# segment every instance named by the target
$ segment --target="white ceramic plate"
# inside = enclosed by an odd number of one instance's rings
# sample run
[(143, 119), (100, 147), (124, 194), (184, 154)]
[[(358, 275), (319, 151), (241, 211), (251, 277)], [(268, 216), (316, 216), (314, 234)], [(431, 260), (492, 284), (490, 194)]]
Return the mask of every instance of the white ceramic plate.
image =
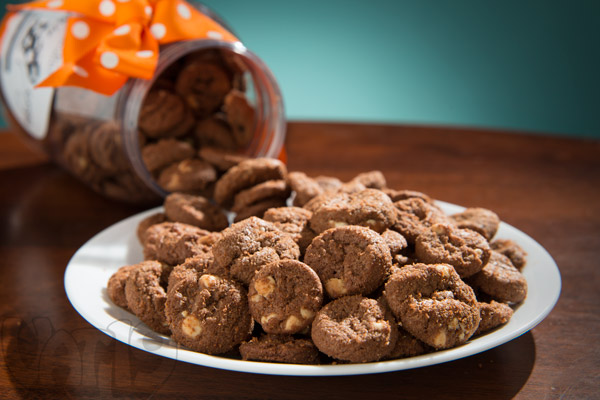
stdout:
[[(142, 250), (136, 238), (136, 226), (145, 217), (160, 210), (155, 208), (128, 218), (104, 230), (92, 238), (77, 251), (68, 264), (65, 274), (65, 287), (68, 298), (76, 310), (93, 326), (116, 339), (139, 349), (165, 357), (209, 367), (244, 372), (279, 375), (322, 376), (368, 374), (402, 370), (428, 366), (455, 360), (482, 352), (505, 343), (532, 329), (548, 315), (557, 301), (561, 290), (561, 281), (558, 267), (547, 251), (531, 237), (507, 224), (501, 223), (496, 238), (513, 239), (528, 252), (528, 261), (523, 271), (528, 283), (528, 297), (517, 309), (508, 324), (490, 333), (474, 339), (462, 346), (406, 359), (360, 364), (316, 366), (243, 361), (194, 352), (177, 345), (167, 337), (154, 333), (130, 313), (114, 305), (107, 295), (106, 284), (110, 276), (121, 266), (141, 262)], [(444, 211), (450, 214), (462, 211), (464, 208), (449, 203), (439, 202)]]

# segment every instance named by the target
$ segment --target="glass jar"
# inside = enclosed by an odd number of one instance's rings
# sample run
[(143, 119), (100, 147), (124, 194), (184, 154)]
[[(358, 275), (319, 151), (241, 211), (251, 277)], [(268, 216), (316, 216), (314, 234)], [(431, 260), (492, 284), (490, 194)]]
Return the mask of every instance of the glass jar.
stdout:
[[(212, 39), (181, 41), (161, 46), (156, 72), (151, 80), (131, 78), (111, 97), (78, 87), (34, 88), (37, 83), (60, 65), (66, 20), (65, 13), (47, 11), (21, 11), (6, 28), (1, 45), (0, 93), (8, 120), (15, 131), (34, 147), (42, 151), (96, 191), (111, 198), (136, 203), (156, 203), (172, 190), (208, 195), (215, 181), (225, 170), (202, 155), (202, 150), (213, 149), (213, 154), (247, 157), (278, 157), (282, 152), (285, 135), (285, 121), (282, 97), (275, 78), (266, 65), (241, 43)], [(202, 88), (207, 85), (220, 86), (208, 98)], [(222, 24), (221, 20), (204, 7), (195, 5), (200, 10)], [(214, 85), (215, 77), (227, 76), (227, 83), (223, 78)], [(188, 75), (195, 70), (199, 71), (197, 76)], [(187, 83), (182, 76), (191, 77)]]

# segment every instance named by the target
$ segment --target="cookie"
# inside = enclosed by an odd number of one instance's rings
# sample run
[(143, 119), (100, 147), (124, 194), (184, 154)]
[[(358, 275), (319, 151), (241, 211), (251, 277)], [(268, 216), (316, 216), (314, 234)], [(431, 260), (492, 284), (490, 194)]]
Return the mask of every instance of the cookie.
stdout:
[(250, 143), (255, 131), (255, 109), (249, 102), (247, 98), (243, 92), (234, 89), (227, 94), (224, 100), (223, 109), (225, 112), (227, 120), (232, 129), (236, 145), (240, 148), (246, 148)]
[(323, 193), (324, 191), (323, 187), (314, 179), (302, 172), (294, 171), (287, 174), (287, 181), (291, 189), (294, 193), (293, 205), (299, 207), (303, 206), (315, 197)]
[(210, 232), (194, 226), (186, 224), (174, 222), (165, 222), (153, 225), (146, 230), (146, 240), (143, 247), (143, 252), (145, 260), (158, 260), (170, 265), (177, 265), (185, 261), (186, 258), (195, 256), (204, 253), (210, 249), (200, 243), (202, 237), (210, 234)]
[(64, 146), (60, 161), (64, 163), (67, 170), (85, 182), (93, 185), (98, 183), (105, 179), (108, 173), (91, 160), (88, 138), (88, 133), (85, 131), (74, 131), (68, 138)]
[(204, 118), (217, 110), (223, 103), (225, 97), (232, 87), (231, 81), (227, 71), (219, 63), (215, 63), (200, 59), (191, 59), (180, 71), (175, 83), (175, 90), (181, 96), (197, 118)]
[(333, 191), (337, 190), (341, 188), (343, 183), (339, 178), (333, 177), (320, 175), (313, 178), (316, 183), (325, 191)]
[(163, 170), (158, 177), (158, 182), (161, 187), (170, 192), (185, 192), (192, 193), (201, 191), (207, 188), (212, 182), (216, 181), (217, 177), (216, 171), (213, 166), (203, 160), (195, 159), (186, 159), (171, 165)]
[(479, 325), (480, 319), (479, 305), (471, 288), (462, 281), (452, 266), (445, 264), (416, 264), (396, 269), (385, 284), (384, 296), (391, 310), (401, 323), (403, 328), (422, 342), (437, 349), (450, 348), (465, 343), (473, 334)]
[(368, 228), (359, 226), (343, 226), (325, 231), (314, 239), (306, 251), (304, 262), (315, 270), (322, 282), (326, 292), (330, 298), (337, 298), (347, 295), (361, 294), (368, 295), (382, 285), (390, 270), (392, 262), (389, 248), (382, 237), (374, 231)]
[(196, 274), (194, 275), (209, 273), (214, 260), (210, 251), (196, 256), (187, 258), (184, 262), (174, 267), (168, 278), (167, 289), (172, 288), (179, 282), (184, 279), (187, 274)]
[(352, 182), (357, 182), (365, 186), (366, 188), (383, 189), (386, 187), (386, 181), (385, 177), (381, 171), (376, 170), (372, 171), (361, 173), (352, 179)]
[(527, 255), (526, 251), (514, 241), (509, 239), (494, 239), (490, 244), (491, 249), (496, 251), (508, 257), (512, 263), (516, 268), (520, 270), (524, 267), (526, 263)]
[(474, 287), (489, 295), (494, 299), (501, 302), (518, 303), (524, 300), (527, 294), (527, 283), (524, 276), (520, 273), (518, 269), (512, 265), (509, 258), (495, 251), (491, 251), (491, 255), (488, 262), (481, 271), (469, 278), (469, 283)]
[(257, 269), (269, 263), (283, 259), (298, 259), (300, 254), (298, 246), (290, 236), (280, 231), (272, 224), (256, 217), (251, 217), (234, 224), (222, 231), (222, 237), (212, 247), (215, 262), (218, 267), (229, 271), (232, 277), (248, 285)]
[(263, 217), (265, 212), (272, 208), (277, 208), (285, 206), (286, 202), (285, 198), (277, 197), (272, 197), (260, 201), (256, 203), (249, 205), (239, 210), (234, 218), (234, 222), (238, 222), (253, 216), (261, 218)]
[(205, 146), (200, 148), (198, 152), (198, 156), (212, 165), (219, 171), (226, 171), (231, 168), (243, 161), (249, 159), (249, 157), (242, 154), (237, 153), (213, 147)]
[(492, 300), (491, 302), (479, 302), (481, 320), (477, 329), (474, 335), (478, 335), (489, 331), (502, 325), (507, 323), (513, 315), (513, 311), (511, 307), (506, 304)]
[(475, 208), (468, 208), (461, 212), (451, 215), (450, 218), (459, 228), (470, 229), (475, 231), (482, 235), (489, 241), (493, 238), (499, 228), (500, 220), (497, 214), (490, 210), (483, 208), (473, 207)]
[(217, 354), (226, 353), (247, 339), (252, 329), (252, 320), (249, 313), (246, 290), (237, 282), (210, 274), (191, 273), (184, 274), (174, 286), (169, 288), (165, 308), (165, 315), (171, 331), (173, 340), (195, 351), (211, 354)]
[(130, 275), (131, 271), (138, 267), (137, 265), (131, 265), (127, 266), (124, 266), (118, 269), (109, 279), (107, 285), (107, 293), (109, 297), (116, 305), (125, 309), (128, 309), (126, 296), (125, 295), (125, 286), (127, 279)]
[(401, 254), (402, 251), (407, 248), (408, 244), (405, 238), (399, 233), (390, 229), (386, 229), (381, 235), (387, 245), (388, 245), (392, 259)]
[(196, 226), (209, 231), (220, 231), (224, 229), (229, 225), (227, 217), (223, 210), (205, 197), (181, 193), (171, 193), (165, 198), (164, 203), (165, 214), (169, 220), (176, 222), (180, 222)]
[(438, 208), (417, 197), (413, 197), (404, 200), (400, 200), (393, 203), (396, 209), (396, 219), (392, 229), (401, 233), (407, 240), (409, 244), (414, 244), (418, 236), (423, 233), (428, 231), (432, 225), (440, 223), (450, 223), (448, 217)]
[(145, 218), (138, 224), (136, 234), (140, 244), (144, 245), (146, 238), (146, 232), (149, 227), (161, 223), (166, 222), (167, 218), (166, 214), (162, 212), (152, 214)]
[(398, 330), (398, 337), (395, 345), (391, 352), (384, 357), (385, 360), (401, 359), (415, 356), (423, 354), (428, 351), (428, 346), (416, 338), (401, 327), (399, 325)]
[(432, 264), (441, 263), (451, 264), (462, 278), (471, 276), (479, 272), (488, 262), (491, 252), (487, 240), (478, 233), (469, 229), (461, 229), (452, 225), (436, 224), (429, 229), (418, 236), (415, 245), (415, 253), (418, 259), (423, 262)]
[(278, 198), (285, 202), (285, 200), (289, 197), (290, 189), (285, 180), (279, 179), (281, 180), (271, 180), (260, 183), (247, 189), (241, 191), (235, 195), (233, 205), (231, 208), (232, 211), (237, 213), (246, 208), (267, 199)]
[(301, 254), (305, 254), (306, 249), (310, 244), (316, 235), (310, 228), (309, 223), (312, 213), (309, 211), (299, 207), (295, 207), (285, 207), (271, 208), (264, 213), (263, 219), (274, 224), (274, 226), (284, 232), (288, 233), (298, 245), (300, 250)]
[(296, 338), (290, 335), (280, 335), (266, 334), (259, 337), (254, 337), (250, 340), (241, 344), (239, 350), (243, 360), (251, 360), (269, 362), (276, 362), (292, 364), (319, 364), (320, 360), (319, 351), (309, 338)]
[(311, 336), (314, 343), (319, 350), (327, 355), (336, 359), (353, 362), (369, 362), (379, 360), (388, 354), (394, 348), (397, 338), (397, 327), (394, 319), (389, 312), (378, 301), (358, 295), (342, 297), (331, 302), (324, 306), (317, 314), (311, 328)]
[(395, 223), (395, 216), (396, 212), (393, 204), (389, 198), (385, 194), (378, 190), (374, 189), (367, 189), (354, 193), (348, 193), (340, 192), (326, 200), (314, 211), (310, 221), (310, 226), (317, 234), (331, 228), (348, 225), (359, 225), (368, 227), (379, 233), (384, 231)]
[(381, 189), (385, 194), (389, 196), (392, 201), (395, 202), (412, 198), (419, 198), (427, 203), (432, 204), (434, 203), (430, 196), (424, 193), (412, 190), (398, 190), (387, 188)]
[(169, 334), (170, 332), (164, 313), (165, 309), (166, 295), (166, 276), (168, 276), (169, 267), (157, 261), (143, 261), (130, 271), (125, 284), (125, 293), (128, 309), (150, 328), (154, 331), (163, 334)]
[(121, 130), (117, 123), (113, 121), (104, 121), (96, 125), (94, 123), (94, 128), (88, 135), (90, 159), (97, 165), (108, 173), (113, 174), (126, 170), (128, 167), (128, 162), (126, 157), (121, 139)]
[(164, 89), (156, 89), (149, 92), (146, 96), (139, 112), (138, 127), (145, 135), (151, 138), (180, 137), (190, 131), (194, 123), (194, 120), (189, 108), (181, 97), (176, 94)]
[(292, 260), (280, 260), (261, 267), (254, 275), (249, 285), (248, 294), (250, 312), (255, 321), (259, 323), (265, 332), (276, 334), (293, 334), (302, 331), (312, 323), (316, 313), (321, 307), (323, 300), (323, 289), (319, 277), (310, 267), (300, 261)]
[(266, 158), (258, 158), (254, 159), (249, 159), (242, 162), (228, 170), (216, 183), (214, 194), (214, 198), (216, 202), (224, 206), (229, 206), (234, 197), (238, 192), (269, 180), (274, 180), (285, 179), (287, 172), (285, 165), (280, 161), (276, 159)]
[(223, 116), (217, 114), (198, 121), (194, 129), (194, 136), (199, 146), (203, 147), (208, 146), (226, 150), (234, 150), (238, 147), (233, 133), (231, 128)]
[(147, 169), (152, 173), (159, 171), (170, 165), (193, 157), (195, 153), (195, 150), (192, 145), (185, 141), (178, 140), (173, 138), (166, 138), (146, 145), (141, 149), (142, 158)]

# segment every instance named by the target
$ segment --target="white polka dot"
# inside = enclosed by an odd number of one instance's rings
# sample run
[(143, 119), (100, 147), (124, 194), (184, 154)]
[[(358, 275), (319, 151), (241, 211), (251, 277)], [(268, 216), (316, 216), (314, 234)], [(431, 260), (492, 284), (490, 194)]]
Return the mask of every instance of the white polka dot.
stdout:
[(54, 8), (59, 8), (63, 6), (63, 1), (61, 0), (52, 0), (54, 1), (50, 1), (45, 5), (49, 8), (56, 9)]
[(116, 0), (121, 3), (126, 3), (130, 1), (131, 0)]
[(109, 51), (103, 52), (100, 58), (100, 62), (102, 66), (108, 69), (113, 69), (117, 66), (119, 62), (119, 58), (118, 55), (113, 52)]
[(100, 2), (99, 6), (99, 10), (102, 15), (106, 17), (110, 17), (111, 16), (115, 13), (116, 9), (115, 5), (112, 1), (108, 0), (104, 0)]
[(75, 65), (74, 67), (73, 65), (73, 72), (81, 77), (85, 78), (89, 77), (89, 75), (87, 71), (83, 68), (79, 66)]
[(191, 17), (191, 12), (189, 8), (189, 7), (182, 3), (179, 3), (177, 7), (177, 11), (180, 16), (185, 19), (188, 19), (188, 21)]
[(126, 24), (124, 25), (123, 25), (114, 30), (113, 33), (118, 36), (126, 35), (131, 32), (131, 28), (130, 25)]
[(223, 36), (220, 32), (212, 31), (208, 31), (207, 34), (208, 37), (214, 39), (222, 39), (223, 37)]
[(152, 7), (148, 5), (148, 6), (145, 7), (145, 12), (148, 17), (152, 16), (153, 11)]
[(166, 34), (166, 28), (164, 24), (160, 23), (156, 23), (151, 26), (151, 31), (154, 37), (159, 40), (163, 38)]
[(72, 25), (71, 30), (72, 35), (77, 39), (82, 40), (86, 39), (89, 36), (90, 32), (90, 28), (89, 26), (86, 22), (82, 21), (77, 21)]
[(150, 58), (154, 55), (154, 51), (150, 50), (141, 50), (143, 51), (138, 51), (136, 54), (137, 57), (142, 58)]

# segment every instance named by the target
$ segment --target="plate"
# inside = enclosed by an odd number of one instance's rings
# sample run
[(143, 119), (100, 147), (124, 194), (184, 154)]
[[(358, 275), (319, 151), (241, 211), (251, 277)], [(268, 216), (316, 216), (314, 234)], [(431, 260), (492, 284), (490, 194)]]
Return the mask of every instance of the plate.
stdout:
[[(121, 266), (138, 263), (142, 260), (142, 249), (136, 238), (136, 227), (143, 218), (160, 211), (159, 207), (138, 214), (123, 220), (98, 233), (77, 251), (67, 265), (64, 281), (67, 296), (78, 313), (97, 329), (114, 338), (138, 349), (180, 361), (216, 368), (241, 372), (280, 375), (307, 376), (331, 376), (369, 374), (403, 370), (429, 366), (455, 360), (482, 352), (508, 342), (533, 328), (548, 315), (558, 300), (561, 288), (561, 280), (558, 267), (548, 252), (532, 238), (519, 230), (505, 223), (501, 223), (495, 238), (513, 239), (528, 252), (527, 264), (522, 271), (528, 281), (528, 297), (517, 309), (508, 324), (494, 331), (474, 339), (459, 347), (405, 359), (359, 364), (333, 365), (301, 365), (245, 361), (203, 354), (185, 349), (166, 337), (153, 332), (130, 313), (113, 304), (107, 295), (106, 284), (110, 276)], [(443, 202), (438, 202), (445, 212), (450, 214), (462, 211), (463, 207)]]

